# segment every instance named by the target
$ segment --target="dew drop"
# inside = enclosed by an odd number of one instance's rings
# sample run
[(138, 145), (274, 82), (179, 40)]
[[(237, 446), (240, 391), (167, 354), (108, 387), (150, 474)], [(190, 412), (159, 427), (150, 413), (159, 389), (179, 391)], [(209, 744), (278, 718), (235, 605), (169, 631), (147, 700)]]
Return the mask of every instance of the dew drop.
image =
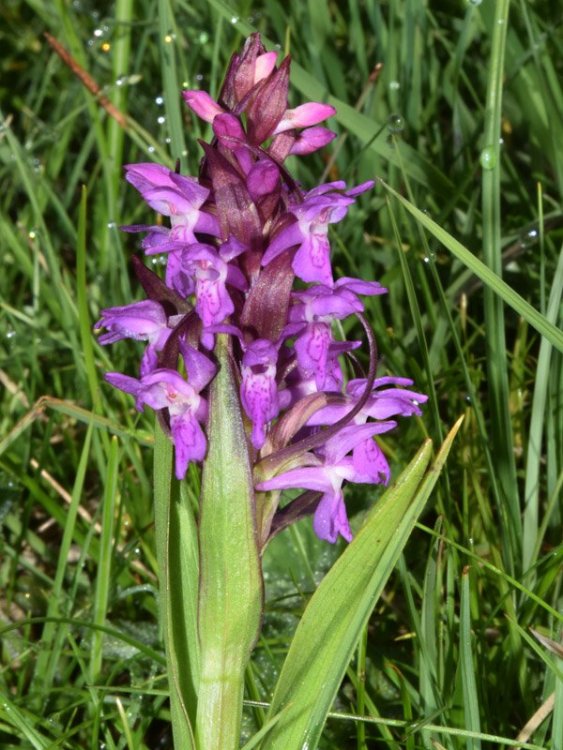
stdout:
[(107, 227), (108, 229), (112, 229), (116, 228), (116, 223), (115, 221), (111, 221), (107, 223)]
[(399, 90), (400, 88), (400, 82), (395, 80), (391, 80), (388, 85), (390, 90), (395, 91)]
[(404, 130), (405, 124), (404, 118), (400, 114), (394, 113), (388, 117), (387, 124), (388, 131), (393, 134), (401, 133)]
[(493, 146), (489, 146), (484, 148), (481, 152), (480, 157), (480, 163), (483, 169), (487, 170), (491, 170), (495, 168), (497, 160), (495, 150)]
[(103, 36), (103, 30), (99, 28), (96, 28), (93, 33), (94, 37), (99, 38)]
[(468, 395), (465, 395), (465, 399), (464, 399), (467, 404), (470, 405), (472, 404), (472, 400), (470, 395), (466, 394)]
[(148, 146), (147, 151), (149, 153), (154, 153), (155, 149), (155, 147), (153, 146)]
[(5, 337), (9, 340), (13, 339), (16, 335), (16, 331), (13, 329), (8, 329), (6, 332)]
[(117, 78), (115, 82), (118, 87), (125, 85), (127, 82), (127, 76), (122, 75)]
[(166, 34), (164, 38), (164, 42), (168, 44), (172, 43), (176, 39), (176, 35), (174, 32), (170, 32)]
[(161, 106), (164, 104), (164, 100), (163, 96), (158, 96), (155, 98), (155, 102), (157, 106)]
[(31, 240), (35, 240), (37, 236), (37, 234), (35, 230), (30, 230), (28, 234), (28, 238)]
[(168, 144), (172, 143), (171, 142), (171, 138), (170, 137), (166, 137), (165, 139), (165, 143)]
[(200, 44), (204, 45), (205, 44), (209, 41), (209, 33), (205, 31), (204, 31), (202, 32), (201, 32), (198, 39)]
[(538, 241), (539, 234), (537, 229), (531, 229), (528, 231), (523, 233), (520, 238), (520, 245), (524, 248), (530, 247)]
[(239, 22), (239, 20), (240, 20), (238, 16), (232, 16), (230, 20), (231, 24), (235, 24)]
[(157, 119), (157, 123), (162, 125), (163, 124), (166, 122), (166, 117), (164, 116), (159, 116)]

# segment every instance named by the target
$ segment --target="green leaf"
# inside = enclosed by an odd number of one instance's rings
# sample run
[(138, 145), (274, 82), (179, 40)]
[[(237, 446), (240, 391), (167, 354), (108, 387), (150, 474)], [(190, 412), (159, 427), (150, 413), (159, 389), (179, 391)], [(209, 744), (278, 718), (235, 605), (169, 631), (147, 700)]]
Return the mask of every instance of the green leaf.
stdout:
[(154, 489), (156, 548), (159, 567), (161, 624), (164, 632), (169, 682), (171, 712), (175, 746), (184, 750), (195, 750), (193, 723), (195, 719), (199, 676), (199, 652), (197, 632), (198, 548), (194, 514), (180, 488), (180, 483), (173, 478), (173, 448), (170, 439), (157, 426), (155, 440), (154, 465)]
[(492, 270), (480, 260), (468, 249), (428, 216), (387, 184), (380, 180), (379, 183), (402, 204), (413, 217), (421, 224), (446, 248), (468, 268), (488, 287), (507, 304), (527, 321), (530, 325), (555, 346), (559, 351), (563, 352), (563, 333), (543, 315), (533, 307), (516, 292)]
[(246, 438), (242, 420), (238, 391), (231, 371), (226, 335), (218, 335), (215, 351), (219, 364), (219, 372), (210, 387), (208, 429), (208, 453), (203, 469), (200, 505), (200, 567), (199, 631), (201, 655), (201, 671), (196, 728), (198, 747), (202, 750), (234, 750), (239, 747), (245, 667), (259, 630), (262, 600), (262, 584), (254, 508), (254, 492)]
[(460, 419), (447, 437), (432, 467), (427, 471), (432, 451), (432, 441), (426, 441), (408, 467), (377, 503), (359, 533), (323, 580), (307, 606), (294, 637), (275, 690), (269, 716), (274, 716), (282, 710), (284, 714), (262, 745), (262, 750), (301, 750), (304, 746), (311, 750), (317, 746), (325, 720), (361, 633), (385, 584), (395, 565), (439, 475), (460, 424)]
[[(463, 702), (465, 718), (465, 727), (476, 734), (480, 732), (479, 702), (476, 677), (473, 662), (471, 624), (470, 599), (470, 588), (469, 567), (463, 569), (461, 585), (460, 630), (460, 662)], [(481, 750), (481, 740), (468, 737), (466, 741), (466, 750)]]

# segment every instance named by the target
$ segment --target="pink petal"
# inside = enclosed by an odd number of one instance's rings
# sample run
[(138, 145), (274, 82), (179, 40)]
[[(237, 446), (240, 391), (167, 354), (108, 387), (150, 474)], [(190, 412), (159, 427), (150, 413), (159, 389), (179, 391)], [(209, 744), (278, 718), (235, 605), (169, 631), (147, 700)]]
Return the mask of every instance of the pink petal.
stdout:
[(278, 134), (287, 130), (315, 125), (329, 117), (333, 116), (336, 112), (335, 108), (327, 104), (312, 102), (307, 102), (293, 109), (286, 110), (283, 117), (274, 130), (274, 135)]
[(214, 100), (211, 97), (207, 92), (199, 90), (187, 90), (182, 92), (183, 98), (194, 113), (207, 122), (212, 123), (216, 116), (224, 113), (224, 109)]

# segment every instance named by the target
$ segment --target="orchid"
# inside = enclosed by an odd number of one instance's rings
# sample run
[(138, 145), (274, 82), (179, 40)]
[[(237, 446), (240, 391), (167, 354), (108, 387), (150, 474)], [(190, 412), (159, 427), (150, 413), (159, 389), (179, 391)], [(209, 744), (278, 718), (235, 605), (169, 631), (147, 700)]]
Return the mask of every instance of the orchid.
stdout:
[(312, 524), (318, 536), (331, 542), (352, 538), (342, 489), (347, 481), (378, 485), (389, 481), (389, 466), (375, 436), (396, 426), (390, 417), (419, 415), (426, 397), (406, 388), (412, 381), (390, 377), (375, 379), (375, 345), (370, 345), (370, 374), (346, 382), (342, 359), (361, 342), (335, 339), (334, 322), (356, 315), (366, 328), (362, 298), (388, 292), (377, 282), (351, 278), (334, 279), (329, 228), (343, 219), (360, 195), (372, 189), (372, 180), (350, 188), (341, 180), (325, 183), (304, 192), (288, 173), (283, 163), (290, 154), (305, 155), (327, 144), (335, 134), (320, 124), (335, 113), (333, 106), (315, 101), (288, 107), (289, 58), (277, 65), (277, 53), (266, 51), (257, 35), (252, 35), (241, 53), (234, 55), (217, 101), (204, 91), (185, 90), (182, 97), (194, 114), (212, 125), (214, 140), (205, 149), (198, 179), (150, 162), (125, 166), (126, 180), (137, 189), (149, 208), (165, 217), (165, 222), (124, 227), (125, 232), (145, 234), (140, 244), (146, 254), (166, 253), (164, 280), (136, 261), (136, 271), (149, 299), (103, 311), (97, 327), (106, 329), (99, 342), (109, 344), (127, 337), (148, 342), (138, 379), (117, 373), (108, 373), (105, 380), (136, 398), (137, 408), (155, 408), (176, 449), (176, 477), (183, 478), (190, 462), (202, 463), (207, 453), (207, 388), (216, 370), (216, 335), (227, 336), (230, 361), (238, 384), (240, 404), (246, 418), (248, 451), (255, 468), (255, 498), (262, 541), (266, 544), (282, 489), (299, 488), (320, 493)]
[[(330, 142), (335, 134), (321, 124), (336, 113), (332, 106), (318, 101), (288, 106), (289, 57), (277, 64), (277, 53), (267, 51), (255, 33), (231, 62), (217, 100), (204, 91), (187, 90), (182, 93), (191, 112), (211, 125), (213, 140), (202, 144), (203, 155), (197, 179), (149, 162), (125, 166), (125, 177), (160, 220), (122, 227), (125, 232), (143, 235), (139, 246), (146, 255), (162, 254), (166, 265), (161, 275), (135, 256), (131, 262), (147, 298), (128, 305), (103, 309), (95, 329), (105, 329), (98, 340), (105, 345), (127, 338), (147, 342), (138, 378), (118, 372), (105, 373), (107, 383), (134, 397), (137, 410), (156, 410), (159, 425), (155, 437), (155, 537), (161, 589), (161, 616), (170, 685), (170, 710), (176, 747), (211, 750), (239, 747), (245, 668), (260, 631), (263, 591), (261, 556), (271, 538), (289, 524), (311, 515), (314, 534), (328, 543), (349, 542), (345, 555), (363, 548), (361, 571), (374, 546), (354, 537), (345, 501), (347, 483), (378, 487), (389, 483), (392, 472), (378, 437), (398, 427), (397, 417), (419, 416), (426, 396), (412, 389), (412, 380), (388, 375), (377, 377), (377, 348), (363, 299), (388, 293), (379, 282), (347, 277), (335, 278), (330, 234), (361, 196), (373, 187), (373, 180), (350, 188), (340, 179), (303, 190), (284, 164), (288, 156), (305, 156)], [(351, 318), (360, 324), (367, 342), (367, 372), (360, 369), (362, 340), (343, 340), (341, 322)], [(286, 703), (270, 723), (283, 727)], [(284, 490), (300, 490), (290, 502), (283, 502)]]

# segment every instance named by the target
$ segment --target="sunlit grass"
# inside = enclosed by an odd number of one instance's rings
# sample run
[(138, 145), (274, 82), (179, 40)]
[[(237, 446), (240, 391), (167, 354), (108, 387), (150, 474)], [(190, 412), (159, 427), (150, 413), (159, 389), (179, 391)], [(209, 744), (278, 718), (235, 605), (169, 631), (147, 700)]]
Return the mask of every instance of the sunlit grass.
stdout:
[[(307, 98), (329, 100), (339, 109), (334, 125), (340, 136), (324, 156), (309, 157), (291, 167), (306, 187), (322, 174), (354, 183), (378, 177), (386, 184), (365, 195), (333, 241), (337, 273), (380, 280), (390, 295), (366, 302), (380, 351), (380, 371), (408, 376), (431, 397), (423, 418), (402, 426), (383, 442), (397, 476), (428, 435), (438, 444), (460, 415), (466, 416), (443, 475), (363, 635), (323, 735), (320, 748), (557, 748), (563, 733), (563, 684), (556, 646), (561, 643), (561, 499), (563, 480), (563, 374), (561, 347), (563, 140), (562, 37), (548, 2), (446, 3), (304, 0), (224, 3), (220, 0), (120, 0), (104, 3), (21, 0), (0, 8), (0, 184), (0, 243), (3, 271), (0, 281), (0, 521), (0, 748), (160, 748), (170, 746), (169, 715), (158, 609), (151, 489), (152, 424), (101, 379), (105, 369), (134, 373), (138, 349), (129, 341), (104, 350), (89, 335), (100, 309), (143, 296), (127, 266), (136, 242), (117, 227), (147, 221), (146, 209), (122, 179), (122, 163), (157, 159), (196, 175), (204, 127), (183, 107), (177, 92), (186, 85), (216, 91), (230, 54), (253, 28), (293, 57), (294, 102)], [(316, 540), (307, 521), (276, 538), (265, 555), (267, 605), (264, 626), (247, 679), (246, 739), (263, 725), (276, 677), (305, 604), (340, 550)], [(124, 118), (116, 120), (44, 40), (43, 31), (56, 37)], [(356, 488), (349, 495), (355, 529), (378, 493)]]

